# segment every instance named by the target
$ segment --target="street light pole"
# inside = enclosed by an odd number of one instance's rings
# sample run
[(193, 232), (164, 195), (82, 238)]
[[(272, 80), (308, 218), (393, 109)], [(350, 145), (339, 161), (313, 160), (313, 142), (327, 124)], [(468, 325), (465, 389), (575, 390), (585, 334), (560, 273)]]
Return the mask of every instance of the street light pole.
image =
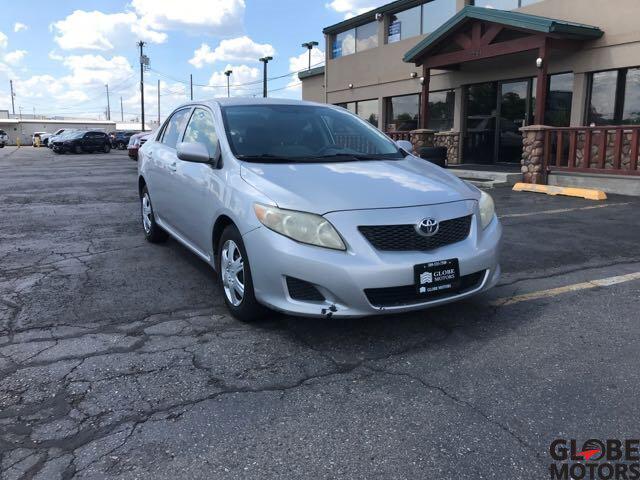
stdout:
[(263, 96), (265, 99), (268, 95), (267, 84), (267, 65), (270, 60), (274, 60), (272, 56), (266, 56), (259, 59), (260, 62), (263, 62)]
[(109, 89), (108, 84), (105, 84), (106, 89), (107, 101), (107, 120), (111, 120), (110, 113), (110, 104)]
[(230, 76), (233, 72), (229, 69), (224, 72), (227, 78), (227, 96), (229, 99), (230, 95)]
[(140, 82), (141, 104), (141, 131), (145, 131), (145, 121), (144, 100), (144, 79), (143, 75), (144, 69), (144, 58), (143, 49), (145, 42), (139, 40), (138, 44), (140, 51)]
[(314, 47), (319, 45), (317, 41), (312, 41), (308, 42), (305, 42), (300, 46), (304, 47), (308, 49), (308, 68), (310, 71), (311, 67), (311, 56), (312, 50)]
[(14, 81), (10, 80), (11, 99), (12, 105), (12, 113), (15, 117), (15, 107), (14, 102), (15, 94), (13, 88), (13, 82)]

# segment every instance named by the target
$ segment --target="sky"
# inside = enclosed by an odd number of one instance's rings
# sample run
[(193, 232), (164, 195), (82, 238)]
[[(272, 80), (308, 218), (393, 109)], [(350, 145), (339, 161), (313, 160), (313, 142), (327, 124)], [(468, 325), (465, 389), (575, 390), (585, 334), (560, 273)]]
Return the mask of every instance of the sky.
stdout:
[(120, 120), (120, 100), (121, 96), (125, 121), (133, 121), (140, 113), (139, 62), (138, 40), (146, 41), (145, 53), (150, 59), (149, 69), (145, 73), (145, 111), (147, 118), (157, 119), (157, 83), (160, 79), (160, 115), (162, 119), (189, 96), (189, 74), (193, 75), (195, 100), (227, 95), (225, 70), (231, 69), (231, 94), (235, 96), (262, 95), (262, 65), (257, 59), (266, 55), (275, 57), (268, 65), (268, 77), (282, 77), (269, 81), (270, 97), (300, 98), (301, 88), (295, 72), (308, 67), (308, 53), (300, 44), (314, 40), (321, 44), (313, 50), (312, 65), (320, 65), (324, 60), (323, 28), (383, 4), (384, 0), (70, 0), (58, 2), (47, 0), (24, 0), (20, 2), (4, 2), (0, 22), (0, 110), (11, 110), (9, 81), (13, 79), (16, 112), (75, 117), (105, 118), (107, 103), (106, 84), (108, 84), (112, 120)]

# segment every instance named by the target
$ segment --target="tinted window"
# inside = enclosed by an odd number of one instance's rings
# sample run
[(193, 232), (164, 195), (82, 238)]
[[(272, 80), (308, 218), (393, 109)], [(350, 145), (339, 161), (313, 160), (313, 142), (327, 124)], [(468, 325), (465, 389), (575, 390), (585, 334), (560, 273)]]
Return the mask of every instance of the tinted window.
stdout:
[(334, 37), (334, 41), (332, 50), (333, 54), (332, 57), (335, 58), (355, 53), (355, 31), (356, 30), (352, 29), (347, 31), (339, 33)]
[(373, 48), (378, 46), (378, 22), (373, 22), (364, 25), (358, 26), (356, 30), (356, 51), (362, 51), (368, 49)]
[(420, 35), (421, 31), (421, 5), (413, 8), (391, 15), (389, 20), (388, 33), (388, 43), (392, 43), (397, 41), (415, 36)]
[(480, 7), (484, 7), (497, 9), (504, 10), (509, 10), (527, 6), (541, 1), (543, 0), (475, 0), (475, 5)]
[(640, 68), (628, 69), (626, 78), (625, 91), (624, 106), (621, 123), (626, 125), (635, 124), (640, 124)]
[(161, 142), (171, 148), (176, 148), (176, 145), (180, 136), (184, 130), (185, 125), (188, 119), (188, 115), (190, 112), (190, 108), (185, 108), (174, 113), (167, 124), (164, 131)]
[(267, 156), (263, 161), (278, 161), (311, 159), (316, 161), (320, 157), (325, 161), (346, 160), (335, 155), (380, 155), (384, 158), (401, 158), (400, 153), (393, 143), (376, 129), (344, 110), (327, 107), (283, 105), (251, 105), (223, 107), (227, 135), (233, 151), (239, 158)]
[(615, 120), (616, 91), (618, 71), (607, 71), (605, 72), (597, 72), (592, 75), (592, 80), (591, 99), (589, 109), (589, 122), (598, 125), (614, 124)]
[(196, 108), (193, 113), (186, 130), (183, 141), (186, 142), (197, 142), (206, 145), (210, 155), (212, 158), (216, 150), (217, 142), (218, 137), (216, 133), (212, 115), (209, 111), (200, 108)]
[(427, 128), (438, 131), (445, 131), (453, 129), (454, 105), (455, 94), (453, 90), (446, 91), (430, 92), (429, 95), (429, 107), (428, 124)]
[(573, 93), (574, 73), (555, 74), (549, 77), (549, 87), (545, 111), (545, 125), (561, 127), (568, 127), (570, 123), (572, 99), (573, 99)]
[(407, 131), (417, 129), (419, 122), (419, 114), (420, 106), (418, 94), (410, 95), (387, 98), (387, 130), (392, 131)]

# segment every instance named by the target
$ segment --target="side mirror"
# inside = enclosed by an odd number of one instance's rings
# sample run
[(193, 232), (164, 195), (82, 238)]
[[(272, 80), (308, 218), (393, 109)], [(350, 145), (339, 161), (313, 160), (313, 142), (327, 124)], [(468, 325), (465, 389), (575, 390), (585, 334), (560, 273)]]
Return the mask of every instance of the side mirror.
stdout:
[(395, 142), (398, 147), (410, 154), (413, 152), (413, 145), (410, 141), (404, 140), (399, 140)]
[(219, 142), (216, 142), (216, 150), (211, 156), (206, 145), (198, 142), (181, 142), (177, 144), (177, 155), (180, 160), (198, 163), (209, 163), (217, 166), (220, 156), (220, 147)]

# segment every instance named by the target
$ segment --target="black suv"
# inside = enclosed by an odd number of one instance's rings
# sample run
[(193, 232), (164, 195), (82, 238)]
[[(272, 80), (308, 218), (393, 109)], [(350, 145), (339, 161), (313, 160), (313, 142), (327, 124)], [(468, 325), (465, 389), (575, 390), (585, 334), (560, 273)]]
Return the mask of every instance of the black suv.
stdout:
[(139, 132), (135, 131), (117, 131), (111, 138), (111, 142), (112, 148), (117, 148), (115, 149), (123, 150), (127, 148), (130, 139), (132, 135), (133, 135)]
[(54, 152), (59, 153), (71, 152), (78, 153), (100, 151), (105, 153), (109, 153), (111, 149), (111, 143), (107, 134), (99, 131), (77, 131), (54, 141), (53, 148)]

